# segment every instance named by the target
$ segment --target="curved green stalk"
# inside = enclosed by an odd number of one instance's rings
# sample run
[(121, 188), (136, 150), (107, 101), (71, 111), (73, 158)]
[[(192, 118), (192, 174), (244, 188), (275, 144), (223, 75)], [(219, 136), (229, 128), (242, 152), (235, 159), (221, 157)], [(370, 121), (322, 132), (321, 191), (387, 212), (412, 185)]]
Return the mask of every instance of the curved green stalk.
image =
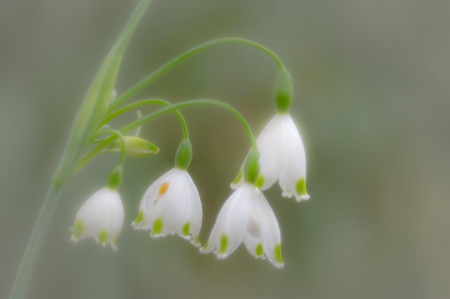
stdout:
[(149, 84), (164, 74), (189, 58), (194, 55), (210, 47), (221, 44), (237, 43), (246, 45), (255, 48), (271, 57), (276, 63), (279, 69), (283, 71), (284, 66), (280, 58), (267, 48), (257, 43), (241, 38), (221, 38), (209, 41), (191, 49), (170, 61), (143, 79), (128, 90), (110, 104), (108, 112), (114, 111), (118, 107)]
[[(213, 100), (194, 100), (171, 105), (149, 114), (131, 123), (119, 130), (122, 134), (126, 134), (153, 119), (171, 112), (185, 108), (189, 107), (207, 105), (217, 106), (222, 108), (232, 113), (241, 123), (244, 127), (249, 138), (251, 142), (253, 149), (257, 150), (257, 145), (256, 140), (252, 131), (250, 127), (244, 118), (236, 109), (229, 105), (225, 103), (219, 101)], [(114, 135), (104, 140), (82, 158), (80, 160), (78, 165), (77, 172), (83, 168), (94, 158), (99, 154), (111, 143), (116, 139)]]
[[(169, 106), (172, 104), (168, 102), (163, 100), (157, 99), (149, 99), (147, 100), (143, 100), (130, 104), (115, 111), (107, 115), (100, 125), (99, 127), (101, 127), (107, 124), (114, 119), (119, 116), (128, 111), (141, 106), (157, 104), (158, 105)], [(174, 112), (179, 120), (183, 130), (183, 135), (185, 140), (189, 139), (189, 137), (188, 128), (185, 120), (179, 111)]]
[(126, 154), (126, 142), (124, 137), (119, 131), (110, 129), (109, 130), (105, 130), (97, 132), (94, 136), (97, 137), (101, 135), (107, 134), (111, 134), (117, 136), (120, 140), (122, 144), (121, 154), (120, 165), (123, 165), (125, 160)]

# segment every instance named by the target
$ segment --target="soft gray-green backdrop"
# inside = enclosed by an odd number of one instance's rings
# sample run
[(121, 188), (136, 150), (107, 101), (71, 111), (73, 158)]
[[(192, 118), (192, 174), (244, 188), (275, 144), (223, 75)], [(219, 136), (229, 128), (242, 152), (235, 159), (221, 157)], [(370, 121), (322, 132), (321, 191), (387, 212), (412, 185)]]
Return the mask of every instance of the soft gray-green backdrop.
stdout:
[[(216, 37), (235, 36), (249, 38), (268, 46), (281, 57), (293, 75), (297, 93), (291, 114), (301, 130), (307, 148), (310, 201), (299, 203), (281, 197), (280, 187), (275, 186), (265, 193), (278, 218), (282, 232), (285, 269), (277, 270), (266, 261), (254, 260), (243, 246), (225, 261), (217, 261), (213, 255), (203, 255), (177, 236), (151, 240), (146, 232), (133, 231), (130, 224), (136, 215), (140, 199), (149, 184), (171, 167), (181, 131), (175, 117), (167, 116), (145, 127), (142, 134), (161, 148), (160, 155), (144, 159), (127, 159), (124, 182), (120, 191), (126, 206), (126, 222), (115, 252), (87, 240), (75, 245), (69, 243), (70, 231), (76, 211), (86, 198), (104, 184), (106, 175), (118, 158), (118, 154), (105, 154), (90, 165), (67, 186), (57, 207), (30, 289), (29, 298), (101, 299), (138, 298), (300, 298), (311, 299), (450, 298), (450, 37), (450, 2), (410, 0), (155, 0), (135, 34), (126, 53), (117, 86), (119, 93), (174, 56), (199, 43)], [(109, 0), (0, 0), (0, 298), (7, 298), (34, 223), (78, 107), (101, 62), (130, 15), (137, 1)], [(258, 134), (275, 111), (270, 97), (276, 66), (267, 56), (240, 45), (226, 45), (200, 54), (157, 81), (135, 99), (157, 97), (176, 102), (188, 99), (209, 98), (226, 101), (241, 111)], [(184, 111), (192, 136), (194, 156), (190, 171), (203, 200), (204, 218), (201, 239), (206, 240), (221, 206), (231, 191), (229, 186), (250, 147), (245, 133), (234, 118), (225, 111), (206, 107)], [(115, 124), (122, 124), (136, 116), (131, 113)]]

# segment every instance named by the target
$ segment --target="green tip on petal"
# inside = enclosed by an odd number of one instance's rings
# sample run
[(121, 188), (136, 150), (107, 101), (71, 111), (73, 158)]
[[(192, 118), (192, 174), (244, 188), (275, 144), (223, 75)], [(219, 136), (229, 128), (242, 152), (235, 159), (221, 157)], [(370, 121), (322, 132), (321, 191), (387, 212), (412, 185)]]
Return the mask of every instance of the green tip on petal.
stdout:
[(194, 244), (197, 246), (201, 246), (201, 242), (200, 241), (199, 236), (196, 236), (194, 240)]
[(112, 243), (112, 244), (115, 248), (117, 246), (118, 236), (120, 235), (116, 235), (113, 240)]
[(182, 228), (182, 232), (183, 236), (189, 236), (190, 232), (190, 222), (187, 222)]
[(163, 220), (162, 218), (158, 218), (153, 224), (152, 233), (152, 235), (160, 235), (162, 233), (164, 226)]
[(76, 240), (80, 238), (83, 234), (84, 230), (84, 225), (82, 221), (78, 220), (77, 220), (74, 225), (73, 228), (70, 229), (74, 231), (73, 232), (72, 238)]
[(301, 196), (303, 195), (307, 195), (306, 185), (306, 181), (305, 178), (302, 178), (297, 181), (295, 186), (297, 195)]
[(144, 214), (143, 210), (140, 210), (138, 215), (134, 222), (136, 224), (137, 224), (141, 223), (144, 219)]
[(281, 252), (281, 245), (280, 243), (276, 245), (275, 244), (274, 251), (275, 260), (280, 266), (284, 265)]
[(108, 230), (104, 230), (99, 233), (98, 238), (99, 243), (103, 245), (106, 244), (109, 235)]
[(255, 249), (255, 253), (257, 257), (261, 257), (264, 253), (263, 247), (262, 243), (258, 243)]
[(261, 189), (264, 184), (264, 182), (265, 180), (263, 175), (261, 174), (259, 174), (255, 183), (255, 187), (259, 189)]
[(238, 174), (232, 183), (232, 185), (236, 185), (242, 180), (243, 176), (243, 169), (240, 169), (239, 173)]
[(218, 250), (219, 255), (225, 255), (227, 251), (228, 247), (229, 239), (224, 233), (221, 237), (220, 241), (220, 245), (219, 252)]

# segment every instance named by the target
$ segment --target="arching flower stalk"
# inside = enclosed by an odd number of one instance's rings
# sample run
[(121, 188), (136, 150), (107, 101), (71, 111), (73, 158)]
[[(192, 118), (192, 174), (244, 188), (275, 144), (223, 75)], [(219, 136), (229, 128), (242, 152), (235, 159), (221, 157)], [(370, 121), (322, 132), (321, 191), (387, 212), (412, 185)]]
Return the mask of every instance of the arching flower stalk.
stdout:
[[(116, 98), (115, 85), (123, 55), (133, 32), (151, 0), (140, 0), (137, 8), (103, 63), (88, 92), (75, 119), (66, 149), (57, 170), (30, 239), (9, 299), (24, 299), (39, 250), (42, 244), (61, 191), (70, 179), (98, 155), (108, 150), (122, 152), (121, 162), (111, 173), (106, 187), (93, 194), (81, 207), (76, 216), (72, 238), (74, 242), (91, 237), (103, 245), (109, 244), (116, 250), (116, 241), (124, 222), (124, 208), (117, 190), (122, 180), (122, 167), (125, 155), (140, 158), (155, 155), (159, 149), (151, 143), (138, 137), (125, 135), (158, 117), (174, 111), (182, 124), (184, 139), (177, 152), (175, 167), (150, 186), (142, 199), (137, 219), (132, 223), (135, 229), (150, 229), (152, 238), (176, 233), (197, 246), (201, 246), (198, 237), (202, 222), (202, 208), (198, 191), (187, 171), (192, 158), (192, 150), (185, 121), (178, 110), (193, 106), (210, 105), (222, 108), (232, 113), (244, 127), (252, 144), (252, 150), (246, 160), (243, 171), (234, 183), (236, 189), (222, 208), (207, 245), (202, 248), (202, 252), (215, 251), (219, 258), (225, 258), (243, 242), (251, 254), (257, 258), (266, 258), (280, 269), (284, 265), (281, 255), (281, 235), (277, 220), (261, 190), (267, 189), (278, 179), (283, 190), (284, 197), (294, 195), (299, 201), (308, 199), (305, 180), (306, 165), (304, 148), (298, 131), (288, 113), (293, 92), (291, 79), (282, 62), (273, 52), (263, 46), (248, 40), (237, 38), (223, 38), (210, 41), (193, 48), (165, 64)], [(276, 80), (275, 99), (278, 113), (267, 126), (257, 141), (244, 117), (231, 106), (219, 101), (209, 100), (194, 100), (173, 105), (162, 100), (145, 100), (120, 107), (134, 95), (152, 82), (190, 57), (212, 46), (228, 43), (235, 43), (249, 46), (268, 55), (277, 65), (280, 70)], [(167, 106), (142, 117), (117, 130), (109, 130), (111, 120), (134, 108), (155, 104)], [(106, 133), (113, 133), (105, 139), (96, 138)]]

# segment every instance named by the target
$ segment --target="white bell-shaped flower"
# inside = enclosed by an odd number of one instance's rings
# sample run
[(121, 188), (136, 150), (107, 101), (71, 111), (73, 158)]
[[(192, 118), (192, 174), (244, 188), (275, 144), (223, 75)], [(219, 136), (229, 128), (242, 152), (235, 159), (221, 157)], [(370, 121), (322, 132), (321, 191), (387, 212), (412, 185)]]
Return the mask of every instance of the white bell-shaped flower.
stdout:
[(71, 230), (73, 234), (70, 241), (76, 242), (86, 238), (93, 237), (96, 241), (104, 246), (108, 243), (111, 245), (114, 250), (117, 250), (116, 244), (118, 236), (123, 226), (124, 214), (124, 210), (121, 199), (118, 192), (107, 188), (103, 188), (98, 191), (89, 198), (81, 207), (76, 216), (75, 223)]
[(281, 253), (281, 239), (279, 225), (272, 209), (262, 193), (249, 183), (242, 183), (228, 199), (222, 208), (218, 216), (212, 231), (208, 242), (200, 251), (203, 253), (209, 253), (213, 251), (221, 260), (229, 255), (243, 242), (250, 253), (257, 258), (264, 258), (265, 255), (271, 263), (279, 268), (284, 266)]
[[(294, 196), (298, 202), (309, 199), (306, 189), (306, 157), (303, 143), (298, 130), (294, 122), (289, 114), (277, 114), (271, 119), (257, 139), (257, 143), (260, 154), (260, 174), (256, 183), (257, 187), (263, 190), (270, 188), (278, 179), (283, 192), (283, 196), (288, 197)], [(242, 170), (231, 186), (234, 189), (241, 184), (243, 184)]]
[(152, 238), (158, 237), (176, 233), (183, 238), (191, 241), (197, 248), (200, 244), (198, 236), (200, 231), (202, 220), (202, 207), (198, 191), (187, 171), (178, 168), (174, 168), (161, 177), (150, 186), (144, 195), (141, 202), (138, 217), (132, 224), (135, 229), (150, 229)]

